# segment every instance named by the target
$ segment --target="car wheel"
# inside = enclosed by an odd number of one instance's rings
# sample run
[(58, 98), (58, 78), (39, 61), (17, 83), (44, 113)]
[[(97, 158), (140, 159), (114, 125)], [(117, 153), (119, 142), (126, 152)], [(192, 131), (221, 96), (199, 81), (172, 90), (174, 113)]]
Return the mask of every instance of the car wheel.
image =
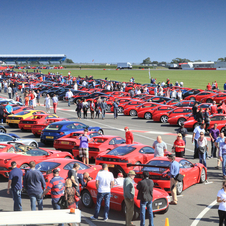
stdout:
[(137, 115), (137, 111), (135, 110), (130, 110), (130, 116), (136, 116)]
[(161, 115), (160, 121), (163, 123), (167, 123), (168, 121), (168, 116), (164, 115), (162, 117)]
[(63, 158), (67, 159), (71, 159), (71, 157), (69, 156), (67, 156)]
[(208, 99), (207, 98), (206, 103), (213, 103), (213, 100), (212, 99)]
[(195, 98), (193, 97), (191, 97), (190, 100), (195, 100)]
[(33, 148), (37, 148), (39, 146), (34, 142), (33, 142), (28, 146), (32, 146)]
[(139, 161), (138, 160), (135, 164), (139, 165), (140, 164), (142, 163)]
[[(140, 212), (139, 208), (135, 205), (134, 206), (133, 219), (131, 220), (135, 220), (138, 219)], [(126, 216), (126, 207), (125, 202), (123, 202), (122, 207), (122, 211)]]
[(6, 130), (4, 128), (0, 128), (0, 133), (6, 133)]
[(118, 113), (123, 113), (124, 109), (121, 107), (118, 108)]
[(180, 127), (181, 125), (181, 124), (185, 122), (187, 120), (184, 118), (179, 118), (177, 123)]
[(28, 168), (30, 166), (27, 164), (22, 164), (20, 167), (21, 169)]
[(183, 182), (179, 182), (178, 180), (177, 186), (176, 190), (177, 188), (177, 195), (180, 195), (182, 193), (183, 189)]
[(97, 132), (100, 133), (102, 136), (104, 133), (102, 129), (101, 129)]
[(150, 112), (146, 112), (144, 116), (144, 118), (148, 120), (151, 119), (152, 119), (152, 114)]
[(200, 183), (204, 183), (206, 179), (206, 173), (204, 167), (201, 172), (200, 179)]
[(24, 132), (26, 130), (23, 128), (21, 128), (21, 131)]
[(44, 97), (46, 97), (47, 93), (45, 92), (43, 92), (42, 95)]
[(195, 123), (193, 127), (193, 131), (198, 125), (199, 127), (199, 123)]
[(81, 200), (84, 206), (90, 208), (92, 207), (94, 203), (89, 191), (88, 190), (84, 190), (82, 193), (81, 198)]

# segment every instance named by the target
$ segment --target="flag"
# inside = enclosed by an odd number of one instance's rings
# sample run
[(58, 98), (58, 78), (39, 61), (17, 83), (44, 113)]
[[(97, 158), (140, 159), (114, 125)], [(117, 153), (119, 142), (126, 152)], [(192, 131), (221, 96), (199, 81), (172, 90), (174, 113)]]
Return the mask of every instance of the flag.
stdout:
[(94, 62), (94, 59), (91, 61)]
[(150, 67), (149, 70), (149, 79), (151, 79), (150, 71)]

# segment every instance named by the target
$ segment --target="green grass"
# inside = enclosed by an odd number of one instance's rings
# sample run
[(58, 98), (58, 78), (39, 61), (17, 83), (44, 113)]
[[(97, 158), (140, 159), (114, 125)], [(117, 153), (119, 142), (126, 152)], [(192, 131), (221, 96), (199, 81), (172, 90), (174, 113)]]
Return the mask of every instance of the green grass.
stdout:
[[(225, 75), (226, 71), (217, 71), (213, 70), (209, 71), (208, 70), (204, 71), (191, 70), (156, 70), (158, 69), (150, 71), (152, 77), (156, 78), (158, 82), (166, 81), (168, 77), (173, 84), (177, 81), (179, 82), (183, 81), (185, 87), (198, 88), (205, 89), (208, 82), (212, 83), (216, 80), (220, 89), (223, 89), (223, 86), (226, 81)], [(131, 77), (135, 77), (135, 82), (144, 83), (150, 83), (149, 77), (148, 70), (100, 70), (94, 70), (90, 69), (86, 70), (84, 69), (80, 70), (76, 69), (66, 69), (61, 70), (40, 70), (46, 74), (50, 72), (56, 73), (58, 71), (58, 73), (62, 73), (63, 75), (67, 75), (70, 70), (72, 76), (79, 76), (83, 77), (92, 75), (94, 78), (98, 78), (103, 79), (106, 77), (110, 80), (124, 81), (127, 82)], [(33, 69), (28, 71), (34, 71)]]

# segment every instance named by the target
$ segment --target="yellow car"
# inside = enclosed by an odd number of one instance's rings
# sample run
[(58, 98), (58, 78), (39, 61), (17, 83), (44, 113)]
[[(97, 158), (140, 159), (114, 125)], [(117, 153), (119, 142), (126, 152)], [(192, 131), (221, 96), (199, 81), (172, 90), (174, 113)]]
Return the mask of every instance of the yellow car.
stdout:
[(18, 125), (21, 119), (22, 120), (29, 118), (34, 115), (37, 114), (46, 114), (46, 112), (39, 110), (24, 110), (26, 111), (22, 111), (15, 114), (8, 115), (6, 119), (6, 123), (11, 127), (18, 127)]

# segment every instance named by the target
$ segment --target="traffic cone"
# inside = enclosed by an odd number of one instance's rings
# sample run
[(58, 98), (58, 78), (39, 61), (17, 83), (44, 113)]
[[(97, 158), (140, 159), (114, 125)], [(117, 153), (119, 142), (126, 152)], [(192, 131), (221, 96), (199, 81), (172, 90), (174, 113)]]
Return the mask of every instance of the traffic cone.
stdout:
[(165, 226), (169, 226), (169, 219), (167, 217), (165, 220)]

